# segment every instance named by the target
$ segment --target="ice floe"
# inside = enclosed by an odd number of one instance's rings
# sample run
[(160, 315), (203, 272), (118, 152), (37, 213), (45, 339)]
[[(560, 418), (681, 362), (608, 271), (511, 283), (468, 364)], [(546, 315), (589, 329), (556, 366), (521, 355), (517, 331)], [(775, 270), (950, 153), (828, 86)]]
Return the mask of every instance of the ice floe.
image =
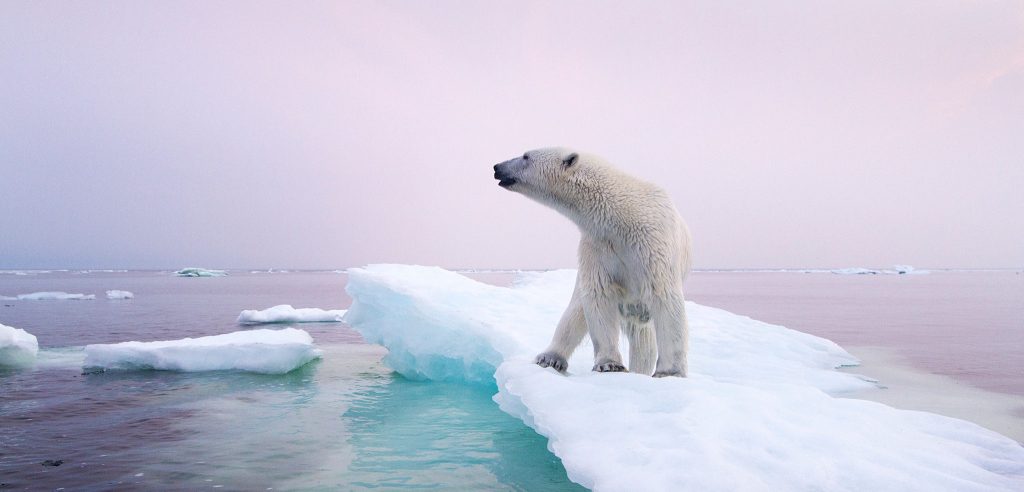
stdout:
[(915, 275), (926, 274), (931, 273), (927, 270), (919, 270), (910, 265), (895, 265), (890, 269), (871, 269), (859, 267), (843, 268), (830, 270), (831, 273), (843, 275), (875, 275), (879, 274), (898, 275), (910, 274)]
[(165, 341), (143, 342), (134, 341), (111, 344), (86, 345), (84, 366), (87, 371), (110, 370), (141, 370), (150, 369), (189, 372), (224, 370), (233, 370), (272, 374), (281, 374), (289, 372), (319, 357), (321, 353), (314, 345), (312, 337), (303, 330), (288, 328), (279, 330), (257, 329), (204, 337)]
[(318, 322), (340, 322), (346, 311), (342, 310), (325, 310), (317, 308), (294, 308), (290, 305), (279, 305), (263, 310), (242, 310), (236, 321), (241, 324), (291, 323)]
[(571, 357), (569, 377), (533, 365), (532, 357), (545, 348), (574, 284), (573, 271), (524, 274), (512, 289), (486, 285), (442, 269), (396, 265), (376, 265), (349, 271), (348, 291), (355, 302), (344, 318), (369, 341), (389, 348), (385, 363), (407, 377), (497, 385), (496, 403), (549, 439), (549, 448), (561, 458), (571, 479), (595, 490), (976, 490), (1020, 490), (1024, 485), (1024, 449), (1017, 442), (968, 422), (923, 412), (897, 410), (878, 403), (840, 397), (873, 384), (865, 379), (834, 368), (857, 363), (851, 355), (828, 340), (694, 303), (686, 303), (691, 327), (690, 377), (657, 379), (637, 374), (592, 374), (592, 348), (584, 345)]
[(33, 335), (24, 330), (0, 324), (0, 366), (13, 367), (28, 365), (32, 364), (36, 357), (38, 350), (38, 345), (37, 338)]
[(118, 290), (107, 290), (106, 295), (107, 299), (116, 300), (125, 300), (134, 298), (134, 294), (130, 291)]
[(22, 294), (12, 297), (2, 297), (3, 300), (94, 300), (96, 296), (92, 294), (70, 293), (58, 291), (50, 291), (46, 292), (38, 292), (26, 294)]
[(185, 277), (219, 277), (226, 276), (227, 272), (223, 270), (215, 270), (193, 267), (188, 267), (174, 272), (176, 276)]

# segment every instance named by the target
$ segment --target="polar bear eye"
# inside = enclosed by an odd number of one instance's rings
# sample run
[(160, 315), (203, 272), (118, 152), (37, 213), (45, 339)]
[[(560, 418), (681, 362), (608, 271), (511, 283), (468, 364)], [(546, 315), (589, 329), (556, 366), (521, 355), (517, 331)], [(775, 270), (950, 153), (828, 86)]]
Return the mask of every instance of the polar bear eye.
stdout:
[(525, 160), (529, 160), (529, 156), (528, 153), (524, 153), (523, 157), (521, 157)]

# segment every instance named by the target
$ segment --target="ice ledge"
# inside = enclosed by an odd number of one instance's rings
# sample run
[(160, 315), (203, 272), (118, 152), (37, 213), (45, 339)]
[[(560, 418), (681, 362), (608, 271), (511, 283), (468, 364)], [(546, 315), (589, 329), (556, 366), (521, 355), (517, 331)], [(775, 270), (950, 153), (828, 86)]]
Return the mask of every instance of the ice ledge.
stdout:
[(349, 271), (348, 291), (355, 302), (344, 319), (373, 343), (383, 344), (390, 352), (385, 361), (404, 376), (419, 379), (458, 380), (497, 386), (496, 403), (549, 439), (549, 448), (561, 458), (571, 480), (596, 490), (879, 490), (979, 491), (986, 490), (1024, 490), (1024, 449), (1013, 440), (964, 421), (928, 413), (897, 410), (881, 404), (836, 396), (873, 386), (868, 380), (833, 368), (858, 362), (832, 341), (708, 307), (686, 303), (691, 327), (690, 377), (656, 379), (636, 374), (593, 374), (591, 348), (584, 345), (571, 357), (569, 377), (531, 363), (534, 354), (544, 349), (573, 288), (574, 271), (524, 274), (512, 289), (486, 285), (442, 269), (397, 265), (373, 265)]

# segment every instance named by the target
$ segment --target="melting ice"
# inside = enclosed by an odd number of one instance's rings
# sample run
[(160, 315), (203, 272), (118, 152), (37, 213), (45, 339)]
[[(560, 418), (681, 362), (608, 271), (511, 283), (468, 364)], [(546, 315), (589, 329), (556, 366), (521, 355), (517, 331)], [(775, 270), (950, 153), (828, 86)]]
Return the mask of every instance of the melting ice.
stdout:
[(216, 270), (194, 267), (188, 267), (174, 272), (177, 276), (186, 277), (219, 277), (228, 275), (225, 270)]
[(290, 305), (279, 305), (263, 310), (242, 310), (237, 319), (237, 323), (244, 324), (287, 323), (318, 322), (340, 322), (346, 311), (342, 310), (325, 310), (317, 308), (294, 308)]
[(86, 346), (84, 367), (88, 370), (141, 370), (150, 369), (189, 372), (220, 370), (235, 370), (269, 374), (285, 374), (321, 356), (321, 352), (314, 346), (312, 337), (303, 330), (288, 328), (280, 330), (265, 329), (242, 331), (219, 335), (166, 341), (142, 342), (134, 341), (111, 344), (94, 344)]
[(38, 345), (37, 338), (33, 335), (24, 330), (0, 324), (0, 366), (15, 367), (33, 364), (38, 352)]
[(858, 363), (855, 358), (831, 341), (709, 307), (686, 303), (691, 326), (690, 377), (657, 379), (629, 373), (592, 374), (592, 348), (583, 345), (570, 359), (569, 377), (534, 365), (531, 357), (544, 349), (571, 294), (575, 275), (570, 271), (524, 274), (513, 288), (493, 287), (438, 268), (392, 265), (377, 265), (349, 271), (348, 292), (355, 301), (344, 318), (369, 341), (388, 347), (387, 365), (412, 379), (449, 380), (497, 386), (496, 403), (549, 439), (549, 448), (562, 459), (570, 479), (594, 490), (891, 490), (1021, 490), (1024, 486), (1024, 449), (1017, 442), (969, 422), (923, 412), (899, 410), (877, 403), (841, 397), (851, 392), (874, 386), (872, 382), (834, 368)]

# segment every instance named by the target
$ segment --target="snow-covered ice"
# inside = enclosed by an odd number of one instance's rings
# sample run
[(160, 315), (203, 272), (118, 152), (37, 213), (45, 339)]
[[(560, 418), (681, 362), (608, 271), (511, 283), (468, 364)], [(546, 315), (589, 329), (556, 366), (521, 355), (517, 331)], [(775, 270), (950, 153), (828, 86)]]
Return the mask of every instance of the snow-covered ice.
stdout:
[(355, 302), (344, 318), (369, 341), (387, 346), (386, 364), (413, 379), (457, 380), (497, 386), (496, 403), (549, 439), (549, 448), (562, 459), (571, 480), (597, 490), (817, 490), (1020, 490), (1024, 485), (1024, 449), (1017, 442), (968, 422), (923, 412), (897, 410), (878, 403), (841, 397), (874, 385), (861, 377), (833, 369), (858, 362), (839, 346), (827, 340), (705, 306), (686, 303), (691, 327), (690, 377), (657, 379), (636, 374), (592, 374), (592, 348), (583, 345), (571, 358), (569, 377), (532, 364), (532, 357), (545, 348), (573, 289), (574, 271), (524, 274), (513, 288), (490, 286), (438, 268), (389, 265), (350, 269), (348, 291)]
[(278, 305), (264, 310), (242, 310), (237, 319), (237, 323), (244, 324), (287, 323), (322, 322), (340, 322), (346, 310), (325, 310), (317, 308), (294, 308), (290, 305)]
[(91, 300), (95, 299), (95, 295), (91, 294), (71, 293), (56, 291), (50, 291), (48, 292), (38, 292), (26, 294), (21, 294), (14, 297), (4, 297), (3, 300)]
[(186, 277), (217, 277), (226, 276), (227, 272), (223, 270), (215, 270), (193, 267), (188, 267), (174, 272), (177, 276)]
[(125, 300), (134, 298), (134, 294), (130, 291), (118, 290), (107, 290), (106, 295), (107, 299), (116, 300)]
[(150, 369), (192, 372), (222, 370), (235, 370), (271, 374), (281, 374), (289, 372), (319, 357), (322, 353), (314, 346), (312, 337), (303, 330), (288, 328), (280, 330), (258, 329), (204, 337), (165, 341), (143, 342), (134, 341), (111, 344), (95, 344), (85, 346), (85, 370), (140, 370)]
[(38, 351), (38, 345), (37, 338), (33, 335), (24, 330), (0, 324), (0, 366), (15, 367), (33, 364)]

